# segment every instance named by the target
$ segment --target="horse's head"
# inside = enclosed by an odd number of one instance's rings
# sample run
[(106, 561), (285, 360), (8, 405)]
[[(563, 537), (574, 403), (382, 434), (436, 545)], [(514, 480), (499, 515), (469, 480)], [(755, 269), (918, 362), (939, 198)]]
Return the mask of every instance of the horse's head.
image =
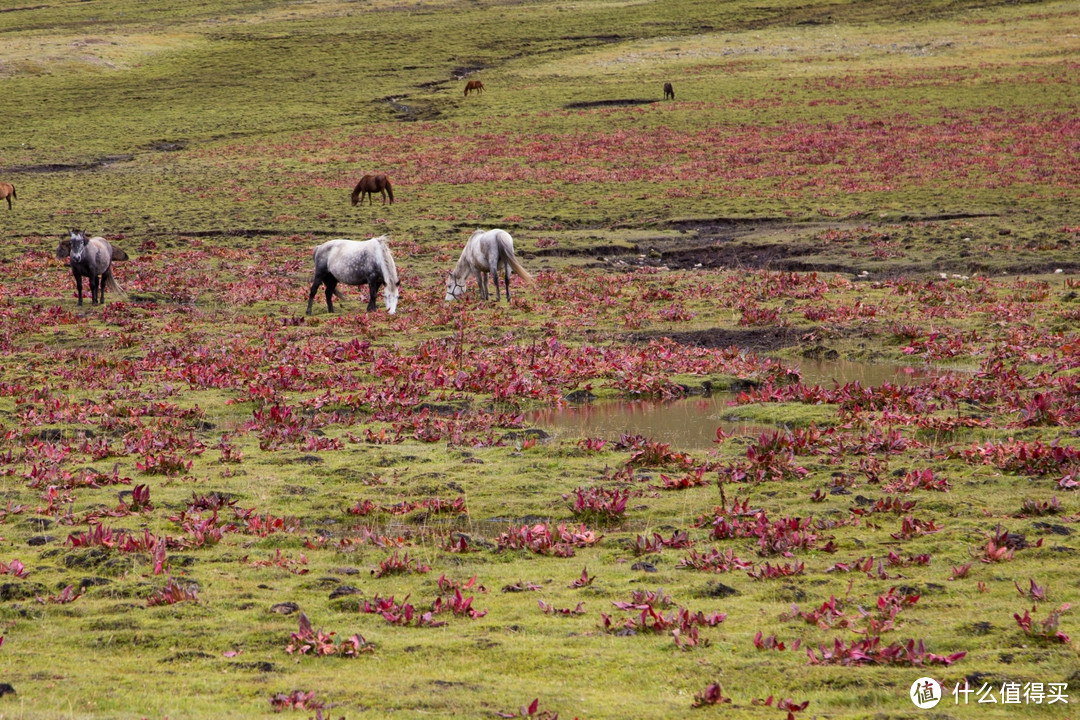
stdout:
[(70, 257), (72, 262), (81, 262), (86, 248), (87, 240), (83, 231), (79, 230), (72, 230), (70, 234)]
[(449, 302), (454, 300), (462, 295), (466, 288), (465, 282), (459, 280), (452, 271), (448, 275), (446, 283), (446, 292), (445, 301)]

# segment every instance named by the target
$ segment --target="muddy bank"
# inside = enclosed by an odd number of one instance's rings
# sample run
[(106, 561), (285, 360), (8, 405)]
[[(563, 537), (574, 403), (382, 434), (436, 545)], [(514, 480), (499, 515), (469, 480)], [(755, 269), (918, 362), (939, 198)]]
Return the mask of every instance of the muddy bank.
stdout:
[(727, 329), (718, 328), (681, 332), (658, 332), (638, 333), (631, 336), (634, 342), (647, 342), (664, 336), (684, 345), (705, 348), (725, 348), (733, 346), (746, 349), (758, 353), (766, 353), (801, 344), (805, 336), (813, 332), (815, 328), (764, 327), (766, 328)]

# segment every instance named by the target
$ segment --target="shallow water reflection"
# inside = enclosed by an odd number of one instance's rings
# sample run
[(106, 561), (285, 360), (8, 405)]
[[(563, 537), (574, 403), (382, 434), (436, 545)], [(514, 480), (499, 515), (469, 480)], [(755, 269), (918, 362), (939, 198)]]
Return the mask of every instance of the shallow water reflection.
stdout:
[[(773, 427), (753, 423), (725, 420), (734, 413), (730, 402), (736, 396), (732, 393), (714, 393), (708, 397), (694, 396), (669, 401), (647, 400), (627, 400), (605, 401), (537, 411), (526, 416), (529, 423), (543, 428), (557, 438), (566, 439), (593, 437), (614, 440), (622, 433), (645, 436), (652, 440), (669, 443), (677, 450), (699, 450), (713, 447), (717, 428), (722, 428), (728, 434), (755, 434)], [(831, 387), (856, 381), (865, 386), (874, 386), (886, 383), (903, 384), (919, 382), (935, 374), (934, 369), (888, 364), (837, 361), (802, 361), (791, 365), (799, 368), (805, 384)]]

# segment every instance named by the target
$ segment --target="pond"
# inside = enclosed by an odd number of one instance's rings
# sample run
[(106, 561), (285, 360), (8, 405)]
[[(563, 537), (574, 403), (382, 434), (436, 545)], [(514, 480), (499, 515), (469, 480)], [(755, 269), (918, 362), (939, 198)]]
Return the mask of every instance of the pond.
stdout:
[[(625, 400), (603, 401), (536, 411), (527, 415), (527, 421), (561, 439), (593, 437), (614, 440), (622, 434), (641, 435), (655, 441), (670, 443), (673, 448), (680, 450), (699, 450), (713, 448), (717, 427), (730, 434), (754, 434), (776, 427), (725, 419), (733, 414), (731, 403), (736, 393), (718, 392), (707, 396), (693, 396), (671, 400)], [(790, 364), (799, 368), (805, 384), (826, 387), (856, 381), (865, 386), (876, 386), (884, 383), (903, 384), (918, 382), (939, 373), (932, 368), (844, 361), (805, 361)]]

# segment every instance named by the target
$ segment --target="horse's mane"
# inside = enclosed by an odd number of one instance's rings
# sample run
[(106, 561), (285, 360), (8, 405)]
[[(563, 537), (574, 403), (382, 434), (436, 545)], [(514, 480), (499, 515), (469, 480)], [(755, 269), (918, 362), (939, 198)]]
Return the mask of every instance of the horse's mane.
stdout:
[(378, 242), (379, 252), (377, 255), (377, 260), (382, 271), (384, 280), (386, 284), (396, 290), (399, 283), (399, 279), (395, 262), (389, 249), (386, 235), (374, 239)]

